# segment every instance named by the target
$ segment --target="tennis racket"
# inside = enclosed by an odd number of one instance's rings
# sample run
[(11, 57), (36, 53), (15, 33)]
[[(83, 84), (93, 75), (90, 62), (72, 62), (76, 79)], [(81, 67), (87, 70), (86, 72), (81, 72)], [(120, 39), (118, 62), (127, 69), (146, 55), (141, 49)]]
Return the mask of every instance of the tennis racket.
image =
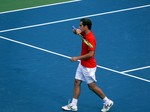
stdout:
[[(81, 34), (76, 34), (80, 36), (80, 37), (86, 45), (87, 45), (91, 48), (93, 48), (92, 44), (84, 38)], [(72, 26), (72, 27), (74, 30), (78, 29), (74, 27), (76, 26)]]

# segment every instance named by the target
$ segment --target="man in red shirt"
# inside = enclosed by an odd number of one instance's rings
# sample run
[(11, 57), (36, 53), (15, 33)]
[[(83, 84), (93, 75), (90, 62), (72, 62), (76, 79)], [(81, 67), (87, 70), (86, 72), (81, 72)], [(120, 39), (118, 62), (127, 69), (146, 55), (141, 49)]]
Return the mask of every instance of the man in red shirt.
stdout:
[(80, 92), (81, 86), (82, 81), (86, 82), (90, 90), (91, 90), (102, 99), (103, 99), (104, 103), (104, 105), (101, 111), (103, 112), (107, 112), (113, 104), (113, 103), (114, 102), (107, 98), (103, 91), (96, 85), (96, 78), (95, 74), (96, 70), (96, 61), (94, 57), (95, 53), (96, 45), (96, 40), (94, 35), (92, 31), (91, 32), (92, 23), (90, 19), (88, 18), (84, 18), (80, 20), (80, 24), (79, 29), (75, 29), (72, 31), (76, 34), (81, 34), (85, 39), (91, 43), (93, 47), (91, 48), (88, 46), (82, 41), (82, 46), (81, 55), (79, 56), (72, 57), (71, 60), (72, 61), (74, 62), (78, 60), (81, 60), (77, 69), (75, 77), (74, 88), (74, 93), (73, 97), (72, 102), (67, 105), (62, 107), (63, 110), (68, 110), (77, 111), (78, 109), (77, 105), (79, 96), (80, 96)]

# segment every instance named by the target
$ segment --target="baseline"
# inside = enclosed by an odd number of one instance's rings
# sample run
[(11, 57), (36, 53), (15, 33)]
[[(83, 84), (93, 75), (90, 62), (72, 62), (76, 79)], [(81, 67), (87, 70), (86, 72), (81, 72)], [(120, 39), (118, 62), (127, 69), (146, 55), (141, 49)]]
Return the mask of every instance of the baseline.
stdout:
[(50, 4), (38, 6), (26, 8), (15, 10), (8, 11), (2, 12), (0, 12), (0, 14), (3, 14), (15, 12), (28, 10), (40, 8), (51, 6), (65, 4), (75, 2), (82, 1), (80, 0), (73, 0), (69, 1), (57, 3)]
[(26, 26), (22, 27), (14, 28), (3, 30), (0, 31), (0, 33), (2, 33), (6, 32), (19, 30), (31, 28), (42, 26), (53, 24), (59, 23), (66, 22), (79, 19), (89, 17), (93, 17), (106, 15), (116, 13), (128, 11), (139, 9), (144, 8), (150, 7), (150, 4), (148, 5), (139, 6), (135, 7), (129, 8), (118, 10), (112, 11), (101, 13), (94, 14), (83, 16), (72, 18), (60, 20), (55, 21), (51, 22), (49, 22), (38, 24)]

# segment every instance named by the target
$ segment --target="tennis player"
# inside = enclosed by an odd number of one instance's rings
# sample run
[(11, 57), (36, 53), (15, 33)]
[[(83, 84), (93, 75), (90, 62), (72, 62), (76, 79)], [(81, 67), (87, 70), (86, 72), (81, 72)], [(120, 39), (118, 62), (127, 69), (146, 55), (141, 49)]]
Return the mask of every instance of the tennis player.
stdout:
[(88, 46), (83, 42), (82, 43), (82, 47), (81, 54), (80, 56), (76, 56), (71, 58), (71, 61), (74, 62), (78, 60), (81, 60), (76, 71), (74, 85), (74, 92), (72, 100), (68, 105), (62, 107), (63, 110), (67, 110), (76, 111), (78, 110), (77, 103), (78, 105), (78, 99), (80, 95), (81, 84), (83, 81), (86, 82), (90, 90), (91, 90), (97, 95), (104, 101), (104, 103), (103, 107), (101, 111), (103, 112), (107, 112), (111, 107), (113, 105), (113, 101), (106, 97), (106, 96), (102, 90), (96, 85), (96, 78), (95, 74), (96, 70), (96, 61), (94, 57), (95, 53), (96, 45), (96, 40), (94, 35), (92, 31), (91, 32), (92, 23), (90, 19), (88, 18), (84, 18), (80, 20), (80, 24), (79, 29), (73, 29), (73, 32), (76, 34), (80, 34), (87, 40), (91, 43), (93, 47), (91, 48)]

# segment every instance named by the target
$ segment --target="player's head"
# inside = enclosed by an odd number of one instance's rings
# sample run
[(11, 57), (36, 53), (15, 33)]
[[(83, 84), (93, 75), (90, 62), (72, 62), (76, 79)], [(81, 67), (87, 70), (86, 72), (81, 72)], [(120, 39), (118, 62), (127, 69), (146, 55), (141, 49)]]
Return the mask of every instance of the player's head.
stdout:
[(80, 21), (80, 28), (83, 24), (84, 28), (86, 25), (89, 30), (91, 30), (92, 26), (92, 21), (88, 18), (82, 18)]

